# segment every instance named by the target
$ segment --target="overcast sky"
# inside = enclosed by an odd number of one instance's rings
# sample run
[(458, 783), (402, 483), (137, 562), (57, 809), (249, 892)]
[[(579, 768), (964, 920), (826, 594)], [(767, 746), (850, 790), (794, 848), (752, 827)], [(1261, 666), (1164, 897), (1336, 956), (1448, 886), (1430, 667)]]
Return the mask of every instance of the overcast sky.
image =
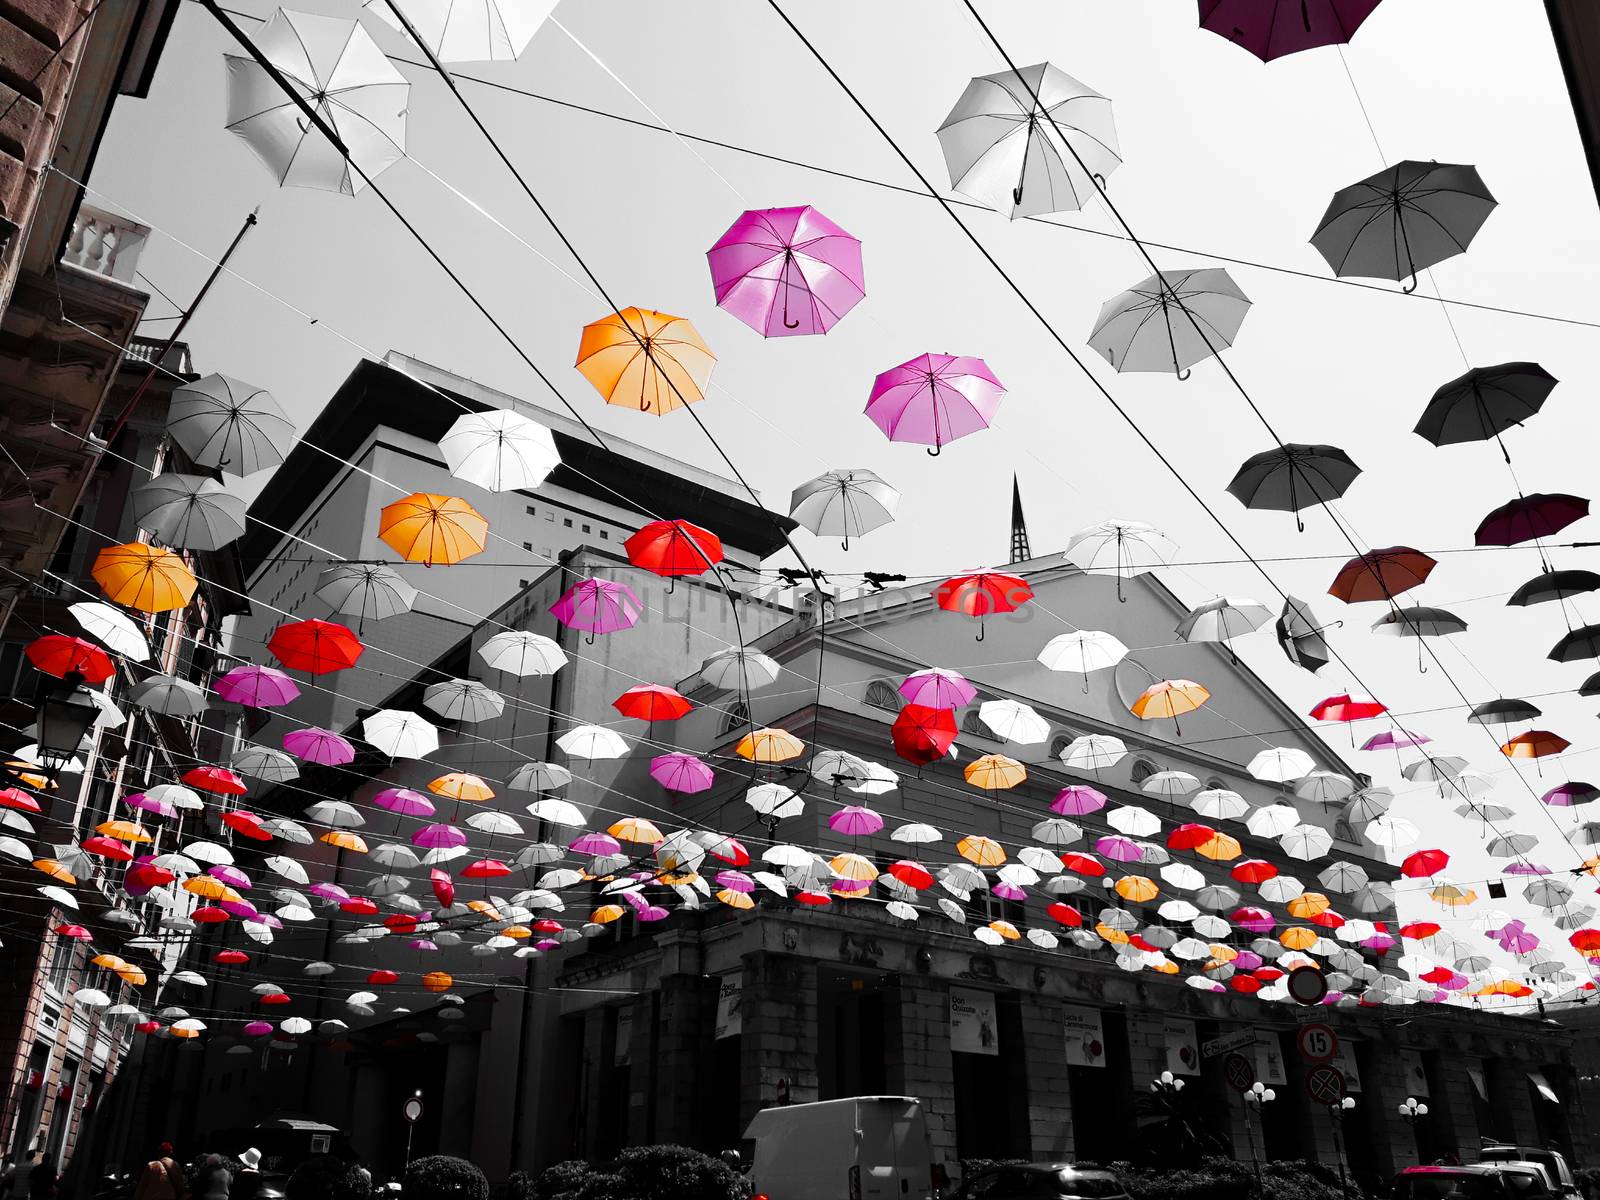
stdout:
[[(1224, 593), (1280, 604), (1272, 584), (1240, 556), (929, 199), (718, 149), (467, 83), (467, 94), (618, 302), (690, 316), (719, 355), (715, 389), (697, 411), (773, 507), (786, 507), (790, 488), (829, 467), (871, 467), (904, 491), (900, 520), (844, 552), (830, 539), (803, 547), (821, 569), (946, 573), (1005, 561), (1012, 472), (1020, 478), (1035, 555), (1059, 549), (1076, 529), (1113, 516), (1155, 523), (1182, 547), (1165, 581), (1190, 604)], [(1402, 157), (1475, 164), (1500, 203), (1467, 254), (1435, 269), (1438, 290), (1456, 299), (1596, 322), (1597, 207), (1542, 4), (1528, 0), (1387, 0), (1351, 44), (1266, 64), (1195, 26), (1194, 5), (1173, 0), (1014, 0), (982, 8), (1017, 63), (1048, 61), (1113, 99), (1125, 163), (1110, 179), (1111, 195), (1140, 237), (1196, 252), (1153, 251), (1163, 268), (1218, 265), (1199, 250), (1306, 272), (1313, 278), (1229, 265), (1253, 305), (1227, 361), (1285, 439), (1341, 445), (1365, 470), (1339, 508), (1364, 545), (1467, 548), (1481, 516), (1516, 493), (1492, 443), (1436, 449), (1410, 431), (1431, 393), (1466, 365), (1437, 302), (1335, 283), (1308, 239), (1334, 191)], [(125, 209), (206, 253), (218, 253), (253, 206), (262, 216), (234, 263), (248, 281), (222, 281), (187, 333), (199, 371), (222, 371), (270, 388), (304, 427), (365, 350), (398, 349), (505, 390), (548, 402), (549, 394), (372, 197), (282, 189), (224, 126), (227, 35), (199, 5), (183, 4), (148, 101), (120, 101), (94, 171), (92, 203)], [(1350, 546), (1319, 512), (1301, 535), (1288, 515), (1247, 511), (1223, 490), (1241, 461), (1272, 443), (1214, 363), (1197, 366), (1192, 379), (1114, 374), (1085, 345), (1102, 302), (1149, 274), (1132, 244), (1086, 233), (1115, 227), (1104, 211), (1060, 215), (1061, 229), (962, 208), (968, 223), (1168, 457), (1258, 558), (1276, 582), (1345, 624), (1332, 637), (1372, 692), (1411, 724), (1503, 780), (1491, 799), (1517, 809), (1515, 826), (1545, 837), (1533, 858), (1564, 869), (1579, 857), (1534, 797), (1563, 778), (1595, 770), (1595, 705), (1569, 694), (1595, 664), (1554, 665), (1544, 655), (1566, 628), (1557, 607), (1505, 608), (1505, 596), (1540, 568), (1531, 549), (1447, 555), (1416, 601), (1451, 608), (1472, 628), (1438, 647), (1450, 675), (1472, 700), (1530, 695), (1574, 748), (1520, 781), (1438, 668), (1420, 674), (1414, 645), (1368, 634), (1377, 606), (1345, 607), (1324, 593)], [(665, 121), (678, 129), (915, 190), (917, 181), (763, 0), (664, 5), (568, 1), (556, 18)], [(721, 464), (685, 413), (659, 419), (604, 405), (572, 366), (580, 327), (606, 308), (436, 183), (418, 164), (442, 176), (566, 268), (574, 266), (436, 78), (411, 67), (408, 151), (379, 181), (591, 423), (718, 470)], [(949, 180), (934, 132), (970, 78), (1005, 66), (958, 0), (804, 0), (789, 11), (919, 167), (942, 188)], [(703, 253), (743, 208), (812, 203), (864, 241), (868, 299), (825, 338), (764, 340), (714, 305)], [(1597, 332), (1583, 325), (1455, 308), (1455, 327), (1471, 364), (1535, 359), (1562, 381), (1538, 419), (1506, 436), (1524, 490), (1588, 492), (1595, 441), (1586, 376)], [(982, 356), (1009, 389), (996, 426), (928, 458), (920, 447), (890, 444), (861, 413), (874, 373), (927, 350)], [(649, 115), (561, 29), (547, 24), (520, 62), (462, 67), (466, 72), (634, 118)], [(1286, 664), (1267, 628), (1238, 649), (1299, 711), (1357, 684), (1334, 663), (1317, 679)], [(1447, 802), (1410, 796), (1396, 809), (1457, 857), (1450, 874), (1479, 880), (1497, 869)], [(159, 233), (140, 259), (148, 280), (179, 300), (193, 294), (209, 265)], [(1394, 756), (1359, 754), (1338, 729), (1329, 736), (1355, 766), (1392, 781)], [(391, 54), (407, 50), (388, 25), (368, 17), (368, 29)], [(1593, 566), (1593, 551), (1555, 551), (1556, 566)], [(350, 18), (359, 10), (346, 0), (300, 7)]]

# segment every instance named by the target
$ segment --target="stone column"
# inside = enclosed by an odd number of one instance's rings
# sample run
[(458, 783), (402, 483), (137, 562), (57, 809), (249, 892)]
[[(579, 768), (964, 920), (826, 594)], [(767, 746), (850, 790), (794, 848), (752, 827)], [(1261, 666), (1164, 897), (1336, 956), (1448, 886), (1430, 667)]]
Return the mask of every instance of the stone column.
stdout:
[(1514, 1059), (1500, 1058), (1485, 1060), (1486, 1078), (1490, 1101), (1509, 1117), (1516, 1144), (1538, 1145), (1537, 1124), (1534, 1115), (1527, 1076), (1528, 1062), (1519, 1057)]
[(891, 1045), (888, 1064), (890, 1087), (901, 1094), (921, 1098), (928, 1129), (934, 1163), (945, 1163), (954, 1177), (957, 1158), (953, 1065), (949, 1037), (949, 990), (947, 982), (922, 974), (901, 976), (900, 998), (891, 1027)]
[(1071, 1091), (1065, 1052), (1061, 1007), (1059, 1002), (1035, 995), (1024, 997), (1021, 1007), (1022, 1040), (1027, 1070), (1028, 1103), (1032, 1153), (1035, 1159), (1072, 1160), (1075, 1156)]
[(701, 975), (676, 974), (663, 976), (659, 982), (658, 1032), (656, 1075), (656, 1137), (659, 1142), (694, 1146), (697, 1141), (701, 1092), (700, 1067), (711, 1045), (717, 1000), (718, 980)]
[(635, 997), (632, 1007), (633, 1018), (629, 1046), (629, 1066), (628, 1145), (642, 1145), (654, 1143), (654, 1107), (658, 1046), (658, 1031), (656, 1019), (656, 994), (643, 990)]
[(1432, 1090), (1438, 1094), (1429, 1100), (1430, 1107), (1437, 1103), (1443, 1124), (1435, 1127), (1452, 1143), (1454, 1152), (1464, 1161), (1471, 1161), (1479, 1146), (1480, 1131), (1478, 1127), (1473, 1096), (1473, 1085), (1467, 1069), (1470, 1060), (1455, 1051), (1446, 1049), (1436, 1055)]
[(818, 1041), (815, 961), (759, 950), (743, 957), (740, 1087), (741, 1123), (747, 1123), (758, 1110), (777, 1104), (780, 1079), (787, 1081), (789, 1103), (799, 1104), (817, 1100), (819, 1087), (817, 1065)]
[(1398, 1107), (1408, 1096), (1405, 1065), (1396, 1053), (1397, 1044), (1381, 1040), (1369, 1042), (1370, 1051), (1366, 1061), (1358, 1061), (1362, 1074), (1363, 1092), (1358, 1102), (1358, 1111), (1365, 1110), (1365, 1121), (1352, 1136), (1367, 1136), (1376, 1143), (1379, 1172), (1386, 1177), (1418, 1162), (1417, 1142), (1410, 1125), (1398, 1112)]
[(439, 1125), (439, 1149), (441, 1153), (463, 1156), (472, 1154), (472, 1135), (475, 1124), (477, 1081), (479, 1069), (479, 1049), (476, 1037), (447, 1045)]

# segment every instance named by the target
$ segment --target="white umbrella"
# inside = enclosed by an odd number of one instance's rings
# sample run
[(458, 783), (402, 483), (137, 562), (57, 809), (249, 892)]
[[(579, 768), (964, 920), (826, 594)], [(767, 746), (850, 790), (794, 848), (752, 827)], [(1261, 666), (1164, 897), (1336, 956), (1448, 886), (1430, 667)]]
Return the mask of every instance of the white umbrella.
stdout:
[(1177, 554), (1177, 546), (1155, 527), (1139, 522), (1120, 520), (1109, 520), (1079, 531), (1071, 537), (1063, 554), (1067, 561), (1087, 572), (1111, 570), (1117, 578), (1118, 596), (1122, 600), (1121, 584), (1123, 580), (1164, 565)]
[(1341, 893), (1351, 893), (1367, 885), (1369, 881), (1368, 873), (1360, 866), (1344, 861), (1338, 861), (1323, 870), (1318, 877), (1320, 883), (1330, 890)]
[(1261, 628), (1273, 616), (1268, 608), (1251, 599), (1236, 597), (1219, 597), (1192, 608), (1174, 631), (1182, 640), (1190, 642), (1227, 642), (1231, 639)]
[(1409, 781), (1422, 783), (1431, 782), (1442, 782), (1457, 777), (1468, 765), (1467, 760), (1459, 756), (1434, 755), (1420, 759), (1405, 766), (1402, 770), (1403, 777)]
[(1030, 835), (1037, 840), (1051, 846), (1065, 846), (1073, 844), (1083, 837), (1083, 829), (1074, 823), (1062, 818), (1050, 818), (1041, 821), (1034, 825)]
[(546, 675), (554, 673), (568, 662), (567, 656), (553, 640), (546, 636), (524, 631), (506, 631), (489, 638), (479, 650), (479, 655), (489, 667), (519, 676)]
[(901, 494), (872, 471), (862, 469), (834, 469), (799, 486), (792, 492), (790, 516), (817, 536), (841, 537), (847, 550), (850, 538), (859, 537), (894, 520)]
[(1184, 796), (1200, 788), (1200, 780), (1193, 775), (1182, 771), (1159, 771), (1146, 778), (1141, 786), (1141, 791), (1147, 794), (1171, 797)]
[(701, 664), (700, 673), (702, 680), (713, 688), (729, 691), (748, 691), (769, 685), (777, 679), (781, 669), (773, 659), (759, 652), (739, 647), (732, 647), (712, 654)]
[(1106, 817), (1108, 824), (1119, 831), (1132, 837), (1147, 837), (1161, 830), (1161, 823), (1158, 817), (1144, 808), (1136, 806), (1123, 806), (1108, 813)]
[(273, 783), (282, 783), (292, 781), (300, 775), (296, 759), (283, 751), (261, 746), (247, 746), (231, 756), (229, 767), (236, 772)]
[(861, 782), (850, 786), (848, 790), (859, 794), (870, 795), (880, 795), (895, 790), (899, 784), (899, 776), (893, 769), (881, 763), (868, 760), (864, 762), (867, 772), (866, 778)]
[(953, 189), (1013, 218), (1052, 212), (1077, 211), (1098, 192), (1092, 176), (1107, 177), (1121, 162), (1110, 100), (1047, 63), (972, 79), (938, 131)]
[(981, 703), (978, 710), (979, 720), (1001, 740), (1021, 744), (1037, 744), (1045, 741), (1050, 737), (1051, 725), (1030, 706), (1016, 700), (989, 700)]
[(309, 883), (309, 876), (303, 865), (296, 860), (282, 855), (268, 856), (264, 861), (267, 868), (290, 882), (303, 886)]
[(287, 818), (280, 817), (262, 821), (262, 829), (289, 844), (308, 845), (315, 840), (305, 828), (297, 822)]
[(465, 679), (451, 679), (427, 686), (423, 696), (423, 704), (444, 719), (461, 722), (476, 723), (499, 716), (504, 710), (505, 701), (502, 696), (479, 681)]
[(1303, 883), (1297, 878), (1286, 875), (1279, 875), (1262, 883), (1258, 888), (1259, 894), (1268, 901), (1274, 903), (1286, 903), (1304, 894), (1305, 889)]
[(557, 764), (533, 760), (520, 766), (506, 785), (513, 790), (540, 792), (557, 789), (570, 783), (573, 778), (571, 771)]
[(1189, 802), (1191, 808), (1199, 815), (1218, 820), (1234, 820), (1244, 816), (1250, 811), (1248, 803), (1239, 793), (1226, 789), (1206, 789), (1194, 795)]
[(365, 824), (365, 820), (352, 804), (343, 801), (323, 800), (312, 804), (305, 810), (305, 815), (308, 820), (335, 828), (356, 828)]
[(556, 744), (571, 757), (589, 760), (618, 758), (628, 753), (627, 743), (621, 735), (608, 728), (592, 725), (580, 725), (557, 737)]
[(1296, 826), (1300, 819), (1297, 810), (1287, 805), (1272, 805), (1256, 810), (1246, 820), (1246, 826), (1254, 836), (1267, 838), (1280, 836)]
[(366, 619), (381, 620), (409, 611), (417, 598), (417, 591), (389, 565), (377, 563), (337, 563), (321, 572), (315, 595), (329, 605), (335, 614), (354, 615), (362, 625)]
[(416, 866), (420, 861), (415, 851), (409, 846), (400, 843), (384, 842), (372, 846), (369, 851), (369, 859), (381, 866), (393, 868), (405, 869)]
[(1382, 787), (1364, 788), (1353, 797), (1345, 810), (1345, 818), (1355, 825), (1360, 825), (1375, 819), (1388, 811), (1395, 799), (1394, 793), (1390, 789)]
[(927, 844), (940, 841), (944, 835), (934, 826), (924, 823), (908, 823), (897, 827), (891, 834), (891, 840), (911, 844)]
[(1059, 757), (1065, 766), (1073, 768), (1097, 770), (1115, 765), (1128, 753), (1126, 746), (1120, 739), (1109, 735), (1089, 734), (1075, 738), (1060, 752)]
[(1285, 853), (1289, 856), (1303, 861), (1307, 861), (1322, 857), (1332, 847), (1333, 841), (1332, 835), (1326, 830), (1318, 826), (1300, 824), (1289, 830), (1280, 837), (1279, 842)]
[(505, 835), (514, 836), (523, 833), (521, 825), (514, 819), (507, 815), (492, 809), (479, 812), (475, 812), (466, 819), (465, 824), (473, 829), (496, 836)]
[(1170, 863), (1160, 868), (1159, 875), (1171, 887), (1186, 891), (1195, 891), (1205, 885), (1205, 878), (1199, 870), (1187, 863)]
[(1269, 782), (1288, 782), (1302, 778), (1315, 769), (1315, 761), (1305, 752), (1297, 749), (1276, 747), (1261, 751), (1255, 755), (1247, 766), (1248, 772), (1256, 779)]
[[(457, 418), (438, 444), (454, 477), (495, 492), (537, 488), (561, 461), (551, 431), (522, 414), (508, 409), (496, 409), (483, 412), (467, 413)], [(375, 7), (381, 13), (388, 13), (387, 0), (376, 0), (367, 7)], [(527, 0), (511, 0), (522, 8)]]
[(195, 717), (205, 711), (207, 703), (204, 693), (197, 685), (170, 675), (158, 674), (149, 677), (130, 690), (127, 696), (128, 702), (161, 714), (182, 717)]
[(210, 841), (195, 841), (184, 846), (181, 853), (194, 861), (214, 865), (231, 865), (234, 861), (232, 852), (224, 846)]
[(1421, 836), (1417, 825), (1406, 819), (1385, 813), (1366, 824), (1361, 831), (1363, 837), (1377, 845), (1392, 849), (1412, 844)]
[(422, 759), (438, 750), (439, 742), (436, 728), (417, 714), (411, 712), (391, 709), (380, 709), (362, 721), (362, 735), (364, 740), (392, 758)]
[(127, 716), (107, 694), (90, 688), (86, 694), (99, 711), (94, 723), (94, 727), (104, 729), (118, 729), (127, 721)]
[(1345, 775), (1331, 771), (1317, 770), (1308, 774), (1296, 782), (1293, 791), (1297, 797), (1330, 806), (1341, 803), (1352, 795), (1356, 788), (1355, 781)]
[(150, 649), (140, 626), (124, 612), (108, 604), (96, 601), (87, 601), (68, 605), (68, 611), (86, 632), (117, 654), (135, 661), (146, 661), (150, 656)]
[(1507, 858), (1524, 854), (1538, 844), (1539, 838), (1532, 834), (1514, 832), (1491, 839), (1485, 846), (1486, 853), (1495, 858)]
[[(399, 7), (422, 41), (443, 62), (509, 61), (518, 58), (556, 7), (557, 0), (405, 0)], [(363, 6), (398, 31), (405, 31), (385, 0), (370, 0)]]
[(273, 397), (265, 390), (219, 373), (176, 388), (168, 405), (167, 432), (197, 465), (219, 469), (242, 477), (282, 463), (295, 439), (296, 429)]
[(804, 803), (792, 789), (776, 783), (763, 783), (750, 788), (745, 795), (746, 803), (759, 815), (775, 821), (799, 815), (804, 811)]
[(133, 491), (132, 500), (135, 518), (141, 527), (169, 546), (213, 552), (244, 535), (246, 502), (243, 497), (232, 494), (219, 482), (207, 476), (163, 472)]
[[(1038, 661), (1050, 670), (1076, 673), (1085, 675), (1114, 666), (1128, 654), (1128, 648), (1116, 637), (1103, 631), (1082, 630), (1054, 636), (1038, 654)], [(1084, 690), (1089, 688), (1085, 677)]]
[(1250, 306), (1250, 301), (1221, 267), (1165, 272), (1151, 276), (1104, 304), (1088, 343), (1119, 372), (1170, 372), (1185, 380), (1191, 366), (1230, 346)]
[(586, 823), (586, 819), (576, 806), (565, 800), (546, 798), (531, 803), (524, 809), (533, 817), (558, 825), (572, 827), (580, 827)]
[(315, 112), (333, 129), (360, 170), (355, 170), (327, 137), (306, 119), (301, 109), (253, 58), (226, 54), (229, 89), (227, 127), (249, 145), (281, 186), (298, 186), (354, 194), (371, 178), (404, 156), (405, 124), (409, 84), (357, 22), (279, 9), (255, 34), (256, 46)]

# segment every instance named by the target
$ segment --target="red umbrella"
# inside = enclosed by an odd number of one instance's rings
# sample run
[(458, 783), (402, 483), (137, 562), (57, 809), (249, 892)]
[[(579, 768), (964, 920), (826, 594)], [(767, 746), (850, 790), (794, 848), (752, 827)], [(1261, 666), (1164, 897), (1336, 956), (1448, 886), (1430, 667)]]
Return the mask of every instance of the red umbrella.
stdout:
[(1442, 926), (1434, 922), (1420, 921), (1407, 924), (1401, 927), (1400, 932), (1402, 937), (1414, 940), (1422, 940), (1433, 936), (1441, 932)]
[(55, 927), (54, 931), (60, 936), (80, 940), (91, 940), (92, 936), (84, 926), (76, 924), (60, 924)]
[(304, 671), (316, 675), (353, 667), (365, 648), (353, 632), (343, 625), (318, 619), (286, 623), (278, 627), (268, 642), (268, 648), (285, 667)]
[(188, 770), (182, 777), (183, 782), (194, 788), (222, 795), (242, 795), (248, 791), (248, 787), (238, 775), (229, 769), (215, 766), (202, 766)]
[(231, 949), (226, 949), (217, 953), (213, 958), (217, 963), (227, 965), (239, 965), (248, 963), (250, 957), (242, 951)]
[(1348, 603), (1388, 600), (1423, 583), (1436, 565), (1436, 559), (1409, 547), (1396, 546), (1371, 551), (1353, 558), (1341, 568), (1329, 589), (1330, 594)]
[(1309, 713), (1314, 719), (1347, 722), (1359, 721), (1376, 717), (1388, 711), (1387, 706), (1367, 695), (1346, 693), (1326, 698), (1315, 706)]
[(404, 935), (415, 931), (419, 922), (418, 918), (415, 914), (407, 913), (394, 913), (385, 918), (383, 924), (392, 933)]
[(1449, 862), (1448, 853), (1438, 849), (1426, 849), (1417, 851), (1406, 857), (1401, 864), (1401, 873), (1409, 877), (1418, 878), (1426, 878), (1437, 874), (1445, 869)]
[(1552, 536), (1589, 513), (1588, 499), (1566, 494), (1536, 494), (1518, 498), (1494, 510), (1483, 519), (1475, 532), (1475, 544), (1479, 546), (1510, 546), (1539, 538)]
[(228, 912), (218, 907), (210, 906), (203, 906), (195, 909), (190, 915), (193, 921), (204, 924), (218, 924), (226, 922), (229, 918)]
[(1083, 926), (1083, 916), (1075, 907), (1063, 902), (1057, 901), (1049, 905), (1046, 911), (1052, 919), (1063, 925), (1074, 928)]
[(891, 737), (895, 751), (900, 757), (918, 765), (936, 762), (944, 757), (957, 736), (957, 727), (953, 713), (949, 710), (908, 703), (902, 708), (891, 729)]
[(551, 934), (560, 934), (563, 928), (560, 922), (553, 918), (542, 918), (532, 923), (531, 927), (536, 933)]
[(1342, 927), (1345, 923), (1345, 917), (1330, 909), (1317, 914), (1310, 918), (1311, 923), (1318, 926), (1334, 929)]
[(262, 818), (256, 814), (242, 810), (235, 810), (224, 814), (220, 819), (224, 825), (245, 837), (259, 841), (270, 841), (273, 835), (262, 827)]
[(289, 994), (281, 992), (276, 992), (261, 996), (260, 1003), (264, 1005), (274, 1006), (285, 1005), (292, 1003), (292, 998)]
[(433, 892), (440, 905), (444, 907), (449, 907), (454, 903), (455, 893), (453, 881), (448, 873), (437, 868), (431, 868), (430, 873), (430, 885)]
[(613, 707), (624, 716), (652, 722), (659, 720), (677, 720), (692, 710), (692, 704), (673, 688), (661, 685), (646, 684), (627, 689), (613, 703)]
[(12, 808), (36, 814), (42, 812), (39, 803), (31, 796), (16, 787), (0, 788), (0, 807)]
[(701, 575), (723, 559), (723, 546), (717, 535), (684, 520), (656, 520), (645, 525), (626, 540), (624, 546), (630, 563), (664, 577)]
[(1167, 848), (1181, 850), (1192, 850), (1212, 840), (1216, 835), (1217, 831), (1205, 825), (1197, 823), (1189, 823), (1178, 826), (1167, 838)]
[(86, 683), (97, 685), (104, 682), (112, 676), (115, 670), (113, 662), (102, 648), (81, 638), (59, 634), (50, 634), (41, 637), (28, 644), (25, 651), (27, 658), (41, 671), (59, 678), (75, 673), (81, 675)]
[(1250, 859), (1239, 862), (1232, 868), (1231, 875), (1237, 881), (1248, 884), (1256, 885), (1276, 877), (1280, 872), (1270, 861)]
[(125, 874), (125, 886), (151, 889), (171, 883), (176, 879), (175, 873), (167, 869), (148, 862), (143, 862), (129, 867)]
[(85, 838), (81, 844), (82, 850), (114, 861), (131, 862), (134, 856), (130, 848), (122, 842), (104, 835), (97, 835)]
[(365, 897), (353, 897), (340, 903), (341, 911), (354, 915), (375, 915), (379, 910), (375, 902)]
[(1092, 855), (1080, 852), (1071, 851), (1060, 854), (1060, 858), (1065, 869), (1089, 877), (1103, 877), (1106, 873), (1106, 869), (1102, 863)]
[(940, 608), (980, 619), (979, 642), (984, 638), (983, 619), (987, 614), (1012, 612), (1034, 596), (1031, 586), (1019, 576), (995, 572), (985, 572), (948, 579), (934, 591), (935, 600)]
[(508, 876), (512, 873), (510, 867), (504, 862), (490, 858), (486, 858), (473, 861), (461, 871), (464, 878), (495, 878)]
[(900, 882), (919, 891), (930, 887), (933, 882), (932, 873), (921, 864), (910, 860), (899, 860), (888, 867), (888, 874)]

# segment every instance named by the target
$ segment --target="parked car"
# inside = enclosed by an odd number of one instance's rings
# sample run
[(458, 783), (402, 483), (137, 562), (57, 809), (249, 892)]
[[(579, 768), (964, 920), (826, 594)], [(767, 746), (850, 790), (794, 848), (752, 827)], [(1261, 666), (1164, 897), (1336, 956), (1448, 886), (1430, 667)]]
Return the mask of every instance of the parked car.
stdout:
[(1497, 1162), (1450, 1166), (1421, 1166), (1406, 1168), (1394, 1179), (1393, 1200), (1555, 1200), (1557, 1194), (1551, 1191), (1544, 1172), (1538, 1164)]
[(1105, 1169), (1055, 1162), (991, 1167), (964, 1179), (952, 1195), (952, 1200), (1131, 1200), (1115, 1173)]
[(1558, 1151), (1523, 1145), (1497, 1144), (1483, 1147), (1480, 1153), (1480, 1160), (1487, 1163), (1514, 1162), (1535, 1163), (1541, 1166), (1549, 1180), (1552, 1192), (1568, 1200), (1581, 1200), (1581, 1193), (1574, 1176), (1564, 1156)]
[(856, 1097), (764, 1109), (756, 1114), (745, 1131), (741, 1159), (750, 1163), (749, 1178), (758, 1200), (922, 1200), (933, 1200), (932, 1158), (926, 1123), (919, 1101), (911, 1097)]

